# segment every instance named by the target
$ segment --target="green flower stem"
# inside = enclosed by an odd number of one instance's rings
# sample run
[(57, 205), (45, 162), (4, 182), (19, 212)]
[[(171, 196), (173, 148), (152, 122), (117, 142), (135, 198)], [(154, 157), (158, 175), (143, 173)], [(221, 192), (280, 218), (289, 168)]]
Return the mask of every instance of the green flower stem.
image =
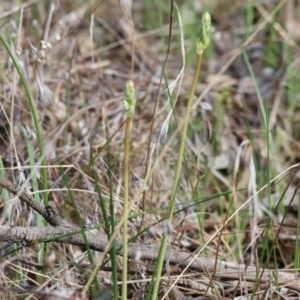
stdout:
[[(41, 160), (41, 165), (45, 167), (46, 165), (42, 139), (39, 124), (38, 118), (35, 107), (33, 99), (27, 83), (18, 64), (18, 63), (10, 49), (10, 48), (5, 41), (1, 35), (0, 36), (0, 42), (2, 43), (10, 57), (19, 75), (20, 79), (25, 91), (29, 104), (33, 119), (38, 141), (39, 148)], [(48, 194), (47, 169), (42, 167), (41, 172), (42, 170), (43, 188), (46, 191), (43, 193), (44, 197), (44, 205), (48, 205)]]
[[(46, 192), (43, 192), (44, 200), (44, 206), (48, 205), (48, 192), (47, 169), (45, 168), (46, 164), (44, 151), (43, 144), (38, 117), (32, 96), (28, 85), (24, 77), (16, 59), (10, 48), (1, 35), (0, 36), (0, 41), (6, 50), (13, 63), (14, 67), (15, 67), (20, 78), (20, 80), (24, 88), (25, 92), (30, 108), (33, 119), (34, 124), (37, 137), (40, 154), (41, 165), (44, 167), (40, 169), (42, 173), (43, 188)], [(39, 263), (44, 264), (44, 258), (48, 252), (48, 246), (46, 243), (43, 248), (39, 251), (38, 255), (38, 259)], [(37, 225), (40, 226), (44, 225), (41, 216), (37, 216)], [(38, 281), (41, 283), (43, 279)], [(37, 277), (40, 279), (42, 277)]]
[(128, 201), (129, 195), (129, 162), (130, 140), (130, 132), (131, 122), (134, 115), (136, 102), (135, 91), (134, 85), (132, 81), (129, 81), (126, 86), (124, 97), (124, 102), (123, 100), (124, 107), (127, 113), (126, 127), (125, 131), (124, 152), (124, 192), (123, 213), (123, 217), (124, 221), (123, 226), (123, 259), (122, 282), (122, 299), (125, 300), (127, 299), (127, 286), (128, 254), (128, 236), (127, 238), (128, 226), (129, 205)]
[[(174, 183), (173, 186), (170, 203), (168, 213), (168, 219), (171, 220), (173, 214), (176, 194), (181, 171), (185, 145), (186, 138), (189, 119), (196, 87), (198, 80), (200, 72), (202, 61), (202, 52), (197, 54), (197, 64), (187, 104), (186, 113), (182, 130), (179, 153), (175, 173)], [(167, 233), (163, 238), (161, 245), (159, 254), (154, 274), (155, 280), (151, 299), (153, 300), (157, 299), (157, 297), (160, 281), (164, 260), (165, 253), (169, 236)]]
[(122, 299), (127, 300), (127, 286), (128, 254), (128, 238), (127, 234), (128, 228), (129, 202), (128, 204), (129, 192), (129, 162), (130, 140), (130, 135), (131, 119), (128, 115), (126, 122), (125, 136), (124, 147), (124, 195), (123, 214), (124, 218), (123, 229), (123, 259), (122, 282)]
[[(171, 224), (174, 208), (175, 202), (175, 198), (179, 181), (182, 165), (184, 154), (185, 144), (189, 120), (194, 96), (199, 76), (202, 63), (202, 58), (203, 52), (209, 45), (210, 41), (210, 37), (211, 19), (209, 13), (205, 12), (202, 18), (202, 24), (200, 34), (200, 38), (196, 46), (197, 59), (197, 63), (195, 72), (189, 96), (187, 104), (186, 112), (186, 116), (183, 124), (179, 150), (178, 159), (176, 167), (174, 180), (168, 213), (168, 218)], [(147, 299), (151, 298), (153, 300), (157, 299), (159, 289), (160, 281), (164, 260), (166, 250), (169, 236), (167, 232), (163, 238), (154, 272), (153, 280), (152, 280)]]

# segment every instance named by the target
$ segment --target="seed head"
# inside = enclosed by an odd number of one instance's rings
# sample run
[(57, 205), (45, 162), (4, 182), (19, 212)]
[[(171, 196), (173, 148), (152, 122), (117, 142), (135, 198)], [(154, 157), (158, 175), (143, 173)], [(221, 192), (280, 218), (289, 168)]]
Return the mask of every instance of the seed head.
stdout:
[(22, 55), (22, 51), (23, 50), (20, 49), (16, 50), (16, 54), (18, 58), (19, 57)]
[(42, 50), (46, 50), (47, 48), (46, 42), (42, 40), (41, 41), (41, 48)]
[(171, 234), (173, 229), (171, 221), (168, 219), (166, 219), (162, 221), (161, 226), (161, 231), (163, 236), (168, 235), (170, 235)]
[(48, 88), (45, 84), (44, 86), (39, 79), (38, 75), (37, 77), (37, 81), (38, 85), (39, 93), (38, 97), (42, 107), (46, 108), (51, 106), (52, 102), (53, 94), (49, 87)]
[(52, 48), (52, 44), (49, 42), (47, 42), (46, 45), (47, 49), (51, 50)]
[(42, 64), (45, 63), (46, 53), (46, 52), (43, 48), (43, 42), (42, 45), (42, 49), (38, 50), (37, 48), (33, 46), (29, 39), (25, 37), (27, 40), (29, 44), (30, 48), (30, 50), (32, 58)]
[(57, 42), (61, 41), (61, 37), (59, 33), (55, 33), (55, 38)]

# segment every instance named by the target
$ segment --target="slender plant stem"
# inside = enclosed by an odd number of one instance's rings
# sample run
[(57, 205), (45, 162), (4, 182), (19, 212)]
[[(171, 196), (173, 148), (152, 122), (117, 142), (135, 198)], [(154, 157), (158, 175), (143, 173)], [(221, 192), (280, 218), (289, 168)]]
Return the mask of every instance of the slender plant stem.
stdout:
[[(202, 61), (202, 53), (197, 54), (197, 63), (195, 72), (187, 104), (186, 112), (186, 116), (184, 120), (181, 137), (179, 153), (176, 168), (174, 181), (168, 213), (168, 219), (171, 220), (173, 215), (176, 194), (182, 166), (182, 161), (183, 161), (186, 136), (193, 99), (200, 72)], [(161, 245), (159, 254), (158, 259), (155, 270), (155, 280), (152, 295), (152, 300), (157, 299), (157, 297), (160, 281), (161, 274), (163, 266), (165, 253), (169, 236), (167, 233), (163, 238)]]
[[(1, 35), (0, 36), (0, 42), (2, 43), (10, 57), (18, 73), (26, 94), (29, 104), (32, 115), (37, 137), (39, 148), (41, 160), (41, 165), (45, 167), (47, 165), (46, 164), (43, 145), (40, 128), (38, 118), (35, 107), (33, 98), (29, 89), (29, 87), (24, 77), (16, 59), (10, 48), (5, 41)], [(42, 167), (41, 172), (42, 170), (43, 188), (46, 191), (43, 193), (44, 197), (44, 205), (48, 205), (48, 192), (47, 169)]]
[(127, 260), (128, 253), (128, 249), (127, 245), (128, 241), (127, 233), (128, 229), (128, 217), (129, 211), (128, 207), (129, 207), (128, 201), (129, 193), (129, 185), (128, 187), (129, 179), (129, 161), (130, 139), (130, 135), (131, 119), (132, 118), (128, 117), (126, 123), (125, 135), (124, 148), (124, 195), (123, 214), (124, 218), (123, 229), (123, 259), (122, 282), (122, 299), (127, 300), (127, 282), (128, 258)]

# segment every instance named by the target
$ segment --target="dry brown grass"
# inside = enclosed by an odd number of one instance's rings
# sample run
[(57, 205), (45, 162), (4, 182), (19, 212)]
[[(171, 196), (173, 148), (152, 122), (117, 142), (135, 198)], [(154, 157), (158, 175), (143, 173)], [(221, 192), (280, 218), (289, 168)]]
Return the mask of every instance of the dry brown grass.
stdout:
[[(299, 148), (299, 73), (297, 15), (293, 13), (300, 5), (291, 1), (264, 2), (250, 1), (254, 14), (252, 28), (246, 25), (246, 5), (241, 1), (196, 1), (192, 5), (181, 1), (178, 5), (184, 22), (187, 62), (181, 87), (178, 83), (171, 98), (177, 101), (167, 136), (157, 142), (169, 111), (166, 80), (160, 84), (167, 46), (170, 22), (169, 7), (162, 4), (161, 9), (147, 1), (133, 4), (132, 17), (126, 7), (113, 0), (94, 4), (77, 1), (56, 1), (52, 12), (50, 2), (24, 1), (23, 6), (12, 5), (11, 0), (0, 3), (0, 32), (14, 52), (23, 49), (18, 62), (34, 97), (45, 151), (50, 201), (55, 203), (63, 218), (81, 227), (103, 224), (103, 213), (99, 204), (99, 189), (109, 211), (109, 198), (114, 200), (114, 218), (122, 217), (123, 177), (123, 144), (126, 115), (123, 106), (124, 87), (129, 80), (133, 80), (137, 93), (137, 107), (131, 132), (130, 166), (132, 178), (130, 183), (131, 213), (139, 214), (130, 221), (130, 235), (135, 237), (132, 252), (158, 246), (162, 237), (160, 221), (166, 214), (166, 209), (154, 210), (168, 206), (180, 138), (176, 129), (184, 119), (186, 101), (192, 79), (193, 59), (189, 54), (193, 46), (193, 34), (198, 26), (194, 18), (202, 12), (198, 5), (208, 6), (213, 19), (212, 47), (204, 63), (200, 82), (197, 87), (186, 147), (185, 161), (177, 196), (178, 212), (174, 217), (170, 261), (167, 256), (159, 298), (174, 299), (252, 299), (298, 299), (300, 288), (297, 257), (299, 226), (297, 193), (299, 182), (298, 176)], [(48, 243), (47, 257), (41, 258), (43, 243), (27, 244), (13, 243), (1, 235), (0, 299), (88, 299), (90, 295), (85, 285), (102, 252), (91, 252), (95, 263), (90, 262), (85, 247), (55, 241)], [(41, 178), (38, 187), (33, 186), (28, 148), (21, 127), (27, 132), (37, 167), (35, 171), (39, 177), (41, 159), (29, 105), (15, 68), (3, 48), (0, 54), (0, 132), (0, 156), (3, 162), (3, 176), (25, 191), (43, 190)], [(1, 199), (1, 226), (37, 226), (36, 213), (17, 197), (3, 190)], [(128, 299), (144, 299), (153, 273), (154, 259), (142, 252), (142, 259), (129, 261)], [(180, 27), (175, 11), (166, 71), (168, 83), (176, 79), (182, 66), (180, 50)], [(98, 287), (93, 284), (94, 299), (110, 299), (110, 293), (104, 298), (105, 293), (112, 290), (111, 264), (107, 264), (97, 273)], [(47, 51), (45, 63), (41, 65), (30, 56), (30, 44), (40, 50), (42, 40), (52, 43), (52, 49)], [(269, 120), (269, 140), (257, 91), (243, 55), (244, 49), (249, 59)], [(177, 250), (187, 254), (196, 250), (202, 257), (183, 272), (186, 262), (176, 261)], [(144, 193), (140, 189), (148, 167), (155, 166)], [(254, 201), (248, 199), (269, 182)], [(118, 255), (117, 270), (121, 275), (122, 259)], [(95, 229), (100, 236), (105, 235), (104, 227)], [(270, 19), (277, 6), (277, 11), (273, 24)], [(9, 211), (6, 196), (13, 204)], [(144, 229), (144, 234), (135, 236)]]

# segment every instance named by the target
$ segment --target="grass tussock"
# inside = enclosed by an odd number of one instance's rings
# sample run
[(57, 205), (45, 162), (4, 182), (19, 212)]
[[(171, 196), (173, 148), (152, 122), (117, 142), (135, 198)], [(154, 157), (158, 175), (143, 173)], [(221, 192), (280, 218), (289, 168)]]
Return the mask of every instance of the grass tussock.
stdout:
[[(295, 1), (194, 1), (164, 2), (142, 1), (138, 3), (111, 1), (22, 1), (15, 3), (5, 0), (0, 6), (0, 191), (0, 299), (153, 299), (297, 299), (299, 292), (299, 171), (299, 48), (299, 4)], [(208, 40), (200, 40), (207, 25), (200, 23), (206, 11), (211, 17)]]

